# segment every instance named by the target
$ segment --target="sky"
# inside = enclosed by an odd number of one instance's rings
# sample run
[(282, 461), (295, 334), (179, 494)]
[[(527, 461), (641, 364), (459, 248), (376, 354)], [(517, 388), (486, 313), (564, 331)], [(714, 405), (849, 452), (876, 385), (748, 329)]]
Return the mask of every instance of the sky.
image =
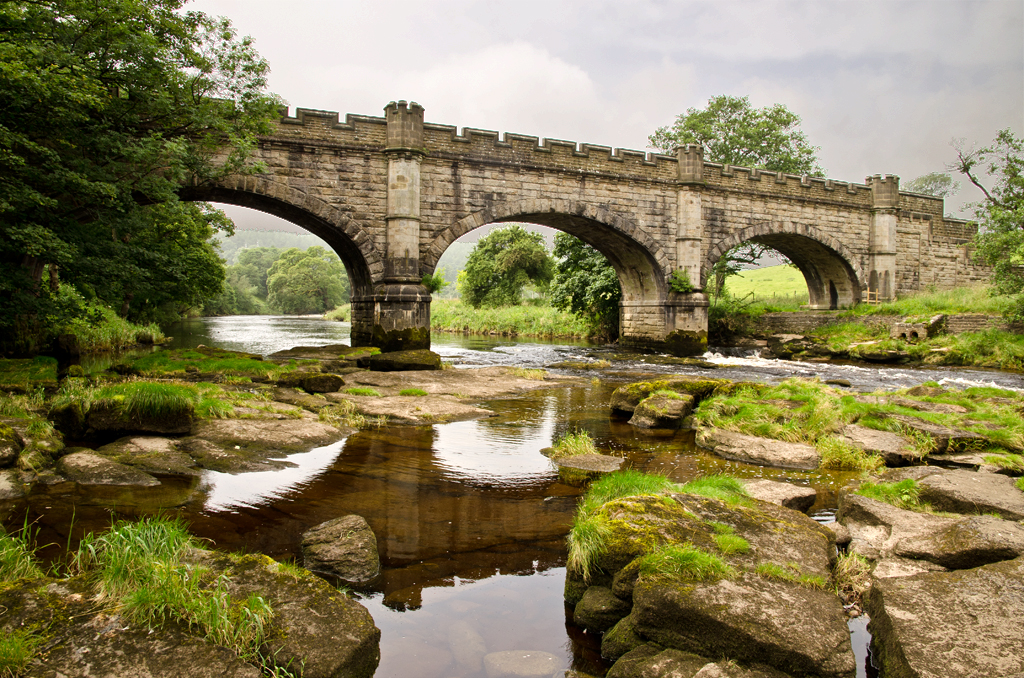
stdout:
[[(950, 141), (960, 138), (967, 147), (988, 144), (1004, 127), (1024, 136), (1024, 0), (756, 0), (548, 0), (486, 1), (194, 0), (186, 8), (229, 17), (241, 35), (252, 35), (257, 49), (271, 64), (270, 90), (295, 107), (379, 116), (388, 101), (404, 99), (421, 103), (430, 122), (636, 149), (648, 149), (648, 135), (690, 108), (703, 108), (714, 95), (748, 96), (755, 108), (782, 103), (802, 118), (802, 127), (830, 178), (858, 182), (875, 173), (897, 174), (904, 181), (944, 168), (956, 158)], [(966, 185), (947, 205), (947, 213), (981, 197), (980, 190)]]

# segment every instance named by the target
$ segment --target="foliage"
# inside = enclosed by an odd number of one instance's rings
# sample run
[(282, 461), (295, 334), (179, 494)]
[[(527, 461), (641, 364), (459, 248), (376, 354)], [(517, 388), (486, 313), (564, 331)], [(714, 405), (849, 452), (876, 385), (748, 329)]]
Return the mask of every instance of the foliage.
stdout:
[[(973, 205), (974, 213), (981, 225), (976, 239), (976, 254), (980, 260), (994, 268), (994, 286), (997, 293), (1003, 295), (1015, 295), (1014, 305), (1006, 314), (1013, 318), (1024, 321), (1024, 140), (1017, 138), (1009, 128), (998, 133), (992, 145), (977, 150), (965, 150), (961, 144), (957, 145), (958, 159), (954, 167), (985, 194), (985, 199)], [(979, 170), (983, 170), (995, 184), (990, 189), (985, 187), (979, 176)]]
[(619, 315), (619, 305), (622, 295), (619, 279), (613, 267), (602, 254), (579, 239), (566, 233), (558, 233), (555, 237), (553, 254), (557, 261), (554, 277), (551, 286), (551, 303), (556, 308), (571, 312), (586, 321), (590, 328), (589, 335), (606, 337), (613, 340), (618, 335)]
[(811, 146), (800, 127), (801, 119), (782, 104), (757, 109), (753, 108), (748, 97), (721, 95), (709, 98), (707, 109), (691, 108), (678, 116), (672, 125), (659, 128), (649, 138), (651, 147), (670, 154), (678, 145), (699, 144), (705, 147), (705, 160), (739, 166), (762, 168), (770, 171), (824, 176), (825, 172), (818, 164), (816, 154), (818, 147)]
[(337, 321), (350, 322), (351, 320), (351, 304), (343, 304), (324, 314), (324, 319)]
[(965, 286), (947, 290), (932, 290), (902, 295), (897, 299), (877, 304), (860, 304), (840, 314), (841, 317), (848, 317), (872, 315), (885, 315), (902, 316), (915, 320), (924, 321), (937, 314), (982, 313), (996, 315), (1005, 314), (1013, 305), (1013, 297), (998, 294), (995, 289), (987, 286)]
[(349, 284), (346, 272), (337, 255), (316, 245), (304, 251), (294, 248), (284, 251), (271, 266), (267, 275), (268, 303), (277, 310), (286, 314), (321, 314), (349, 300)]
[(421, 284), (432, 294), (441, 293), (449, 284), (446, 278), (446, 272), (442, 267), (432, 275), (426, 273), (421, 280)]
[(480, 239), (467, 261), (464, 273), (458, 284), (463, 301), (474, 308), (514, 306), (521, 304), (523, 288), (530, 283), (547, 287), (553, 276), (553, 264), (540, 234), (528, 231), (516, 223), (502, 228), (496, 229)]
[(922, 505), (919, 499), (920, 487), (917, 481), (913, 479), (906, 479), (895, 483), (881, 483), (865, 482), (860, 485), (856, 493), (871, 499), (884, 502), (903, 509), (912, 510), (922, 510)]
[(736, 571), (715, 555), (706, 552), (690, 544), (682, 545), (666, 545), (642, 556), (639, 564), (641, 574), (648, 577), (661, 577), (700, 581), (725, 578), (732, 578)]
[(671, 275), (669, 279), (669, 285), (671, 289), (679, 293), (688, 293), (692, 292), (696, 289), (690, 279), (688, 271), (684, 269), (676, 269)]
[(918, 177), (900, 186), (901, 190), (944, 198), (956, 195), (960, 189), (960, 183), (953, 180), (949, 173), (933, 172)]
[(597, 450), (596, 446), (589, 432), (585, 430), (577, 430), (577, 431), (566, 434), (556, 441), (553, 447), (552, 458), (557, 458), (583, 455), (586, 454), (596, 454)]
[(155, 343), (164, 340), (164, 334), (155, 322), (143, 325), (130, 322), (121, 317), (112, 309), (104, 305), (98, 300), (85, 300), (71, 284), (60, 284), (59, 297), (80, 310), (80, 312), (69, 314), (63, 322), (54, 317), (52, 325), (56, 334), (73, 334), (76, 338), (80, 349), (83, 353), (120, 350), (142, 343)]
[(818, 440), (815, 445), (821, 456), (819, 468), (839, 470), (856, 470), (869, 471), (885, 465), (883, 459), (877, 455), (869, 455), (861, 448), (855, 446), (842, 437), (835, 435), (827, 435)]
[(590, 336), (592, 329), (582, 318), (549, 306), (520, 305), (501, 308), (474, 308), (459, 300), (435, 299), (431, 305), (431, 329), (435, 331), (493, 335), (554, 338), (577, 338)]
[(263, 93), (268, 69), (248, 38), (238, 39), (229, 21), (182, 10), (183, 0), (113, 0), (101, 3), (67, 0), (60, 2), (4, 3), (0, 8), (0, 102), (0, 326), (23, 337), (45, 331), (33, 317), (58, 310), (51, 296), (62, 274), (90, 298), (93, 293), (125, 315), (146, 318), (164, 304), (192, 304), (208, 291), (218, 289), (223, 273), (205, 236), (228, 225), (222, 215), (205, 207), (176, 204), (178, 189), (187, 184), (206, 184), (221, 176), (259, 170), (247, 160), (257, 136), (269, 132), (280, 101)]
[(30, 530), (26, 524), (20, 530), (14, 533), (8, 533), (0, 527), (0, 583), (11, 582), (21, 578), (30, 578), (44, 576), (39, 566), (30, 543)]
[(36, 356), (32, 358), (20, 359), (0, 359), (0, 389), (9, 390), (16, 390), (28, 392), (37, 387), (43, 387), (47, 384), (56, 384), (58, 372), (58, 364), (56, 358), (41, 356)]

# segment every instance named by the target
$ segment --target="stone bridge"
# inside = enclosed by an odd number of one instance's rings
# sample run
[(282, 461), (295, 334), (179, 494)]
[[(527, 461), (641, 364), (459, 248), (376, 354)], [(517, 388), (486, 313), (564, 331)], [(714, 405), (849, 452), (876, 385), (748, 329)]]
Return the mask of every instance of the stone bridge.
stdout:
[[(870, 295), (883, 299), (928, 286), (947, 288), (982, 280), (987, 270), (972, 263), (968, 247), (976, 227), (943, 216), (943, 199), (899, 191), (898, 176), (871, 176), (862, 184), (704, 162), (701, 146), (684, 146), (667, 155), (473, 129), (424, 122), (424, 109), (416, 103), (390, 102), (382, 118), (348, 114), (341, 123), (338, 113), (303, 109), (281, 119), (274, 134), (260, 139), (256, 157), (268, 167), (265, 174), (229, 178), (215, 185), (197, 185), (183, 191), (183, 198), (246, 206), (282, 217), (321, 237), (340, 255), (352, 282), (352, 345), (373, 345), (392, 350), (429, 347), (430, 294), (420, 283), (451, 243), (472, 230), (493, 222), (525, 222), (549, 226), (580, 238), (604, 254), (617, 271), (622, 289), (620, 336), (621, 343), (681, 354), (700, 353), (706, 345), (708, 300), (702, 289), (715, 262), (730, 248), (745, 242), (763, 243), (786, 255), (805, 276), (812, 309), (852, 306)], [(673, 290), (668, 281), (678, 269), (686, 272), (695, 289), (685, 293)]]

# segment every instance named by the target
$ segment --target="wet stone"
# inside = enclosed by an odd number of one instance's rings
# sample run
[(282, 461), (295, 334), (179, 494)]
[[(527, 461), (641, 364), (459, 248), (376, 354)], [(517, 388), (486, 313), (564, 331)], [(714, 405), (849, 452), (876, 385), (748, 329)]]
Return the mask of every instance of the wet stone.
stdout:
[(851, 444), (861, 449), (868, 454), (880, 455), (887, 466), (905, 466), (918, 460), (920, 456), (907, 438), (896, 433), (872, 429), (854, 424), (845, 426), (842, 432), (843, 437)]
[(698, 444), (711, 450), (718, 456), (732, 460), (780, 468), (816, 469), (820, 462), (820, 456), (813, 446), (800, 443), (793, 443), (757, 437), (735, 432), (712, 428), (699, 430), (697, 438)]
[(375, 535), (365, 519), (357, 515), (348, 515), (321, 524), (304, 532), (302, 542), (304, 565), (309, 570), (331, 574), (347, 581), (355, 583), (364, 583), (373, 580), (380, 572), (380, 563)]
[(629, 613), (631, 604), (616, 597), (610, 588), (595, 586), (590, 586), (576, 607), (574, 611), (574, 623), (590, 631), (603, 632), (611, 628)]
[(56, 471), (67, 479), (82, 485), (111, 485), (149, 487), (157, 486), (161, 483), (149, 474), (129, 466), (112, 461), (104, 457), (88, 452), (76, 452), (63, 457), (57, 462)]
[(550, 653), (538, 651), (530, 651), (512, 650), (491, 653), (485, 656), (483, 662), (487, 678), (550, 678), (564, 668), (564, 662), (562, 658)]

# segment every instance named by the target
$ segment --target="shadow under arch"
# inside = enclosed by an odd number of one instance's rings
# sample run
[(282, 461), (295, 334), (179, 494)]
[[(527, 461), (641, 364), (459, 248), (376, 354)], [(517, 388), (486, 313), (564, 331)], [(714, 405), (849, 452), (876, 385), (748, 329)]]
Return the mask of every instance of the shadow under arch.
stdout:
[(852, 306), (861, 301), (863, 273), (855, 258), (841, 242), (811, 226), (788, 223), (780, 226), (758, 225), (743, 229), (711, 247), (705, 260), (701, 275), (701, 285), (705, 285), (714, 265), (729, 249), (747, 242), (751, 242), (768, 246), (785, 255), (803, 274), (809, 293), (809, 307), (817, 309), (833, 309)]
[(373, 273), (383, 271), (383, 263), (368, 234), (354, 224), (341, 210), (320, 199), (277, 182), (257, 176), (229, 179), (218, 184), (185, 187), (179, 191), (179, 198), (186, 201), (201, 201), (223, 203), (255, 209), (281, 218), (301, 227), (325, 241), (339, 256), (349, 276), (353, 296), (372, 294)]
[(442, 254), (455, 240), (475, 229), (491, 223), (520, 222), (547, 226), (573, 235), (596, 249), (606, 257), (618, 275), (623, 295), (623, 302), (664, 301), (668, 295), (665, 272), (670, 270), (672, 263), (659, 244), (630, 220), (615, 214), (605, 208), (580, 201), (558, 200), (530, 200), (503, 203), (486, 208), (464, 217), (436, 235), (421, 260), (421, 273), (432, 274)]

